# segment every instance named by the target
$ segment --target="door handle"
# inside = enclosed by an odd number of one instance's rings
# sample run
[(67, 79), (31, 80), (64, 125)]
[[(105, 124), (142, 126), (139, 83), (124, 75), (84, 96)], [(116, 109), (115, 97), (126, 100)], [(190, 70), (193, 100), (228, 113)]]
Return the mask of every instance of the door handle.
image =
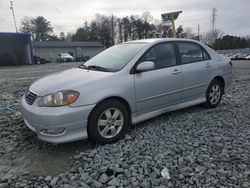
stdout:
[(176, 69), (171, 73), (174, 74), (180, 74), (182, 72), (178, 69)]
[(210, 63), (206, 63), (205, 67), (209, 68), (210, 67), (213, 65)]

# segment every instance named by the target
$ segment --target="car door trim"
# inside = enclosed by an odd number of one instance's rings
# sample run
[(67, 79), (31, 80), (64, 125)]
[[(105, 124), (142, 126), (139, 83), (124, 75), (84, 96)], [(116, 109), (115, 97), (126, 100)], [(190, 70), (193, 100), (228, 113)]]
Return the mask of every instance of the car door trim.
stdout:
[(203, 84), (201, 84), (194, 86), (181, 89), (169, 92), (160, 94), (159, 95), (155, 95), (150, 97), (148, 97), (141, 99), (137, 100), (137, 102), (141, 102), (149, 100), (156, 98), (162, 97), (168, 95), (184, 91), (200, 87), (208, 85), (205, 83)]
[(182, 91), (184, 91), (196, 88), (208, 85), (207, 83), (203, 83), (205, 84), (201, 84), (189, 87), (183, 88)]
[(183, 91), (180, 89), (178, 90), (173, 91), (165, 93), (164, 93), (157, 95), (153, 95), (155, 96), (148, 97), (141, 99), (137, 100), (137, 102), (142, 102), (147, 100), (151, 100), (152, 99), (161, 97), (172, 94), (177, 93)]
[(155, 117), (164, 113), (170, 112), (176, 110), (185, 108), (191, 106), (203, 103), (207, 100), (206, 99), (204, 96), (200, 97), (200, 98), (189, 101), (175, 105), (172, 106), (168, 106), (168, 107), (153, 111), (141, 114), (132, 114), (132, 124), (135, 124), (146, 120), (151, 118)]

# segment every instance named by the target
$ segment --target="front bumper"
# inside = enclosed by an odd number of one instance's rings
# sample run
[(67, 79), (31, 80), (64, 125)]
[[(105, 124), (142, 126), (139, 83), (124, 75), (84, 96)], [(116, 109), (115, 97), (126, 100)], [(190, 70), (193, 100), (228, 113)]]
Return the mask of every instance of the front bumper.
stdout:
[[(38, 99), (31, 105), (27, 104), (23, 96), (21, 99), (21, 110), (24, 121), (27, 126), (28, 127), (37, 134), (40, 139), (52, 143), (62, 143), (86, 139), (88, 138), (87, 129), (87, 120), (90, 113), (95, 105), (90, 105), (78, 107), (63, 106), (61, 107), (39, 107), (37, 104)], [(59, 132), (55, 132), (51, 133), (50, 130), (63, 130)]]

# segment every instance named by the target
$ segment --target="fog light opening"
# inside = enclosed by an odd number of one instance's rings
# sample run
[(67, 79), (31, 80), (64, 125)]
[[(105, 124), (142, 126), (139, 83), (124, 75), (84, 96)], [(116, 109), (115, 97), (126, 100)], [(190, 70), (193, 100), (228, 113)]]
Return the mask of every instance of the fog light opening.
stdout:
[(49, 129), (45, 129), (40, 132), (41, 134), (48, 135), (55, 135), (62, 134), (67, 130), (64, 128), (51, 128)]

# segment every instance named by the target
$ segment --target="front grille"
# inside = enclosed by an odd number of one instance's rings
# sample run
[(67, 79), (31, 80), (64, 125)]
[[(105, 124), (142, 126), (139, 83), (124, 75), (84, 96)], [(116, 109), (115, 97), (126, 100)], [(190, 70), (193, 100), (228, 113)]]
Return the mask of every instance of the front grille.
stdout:
[(37, 98), (37, 94), (34, 93), (29, 90), (28, 90), (25, 95), (25, 101), (30, 105), (32, 105), (36, 99)]

